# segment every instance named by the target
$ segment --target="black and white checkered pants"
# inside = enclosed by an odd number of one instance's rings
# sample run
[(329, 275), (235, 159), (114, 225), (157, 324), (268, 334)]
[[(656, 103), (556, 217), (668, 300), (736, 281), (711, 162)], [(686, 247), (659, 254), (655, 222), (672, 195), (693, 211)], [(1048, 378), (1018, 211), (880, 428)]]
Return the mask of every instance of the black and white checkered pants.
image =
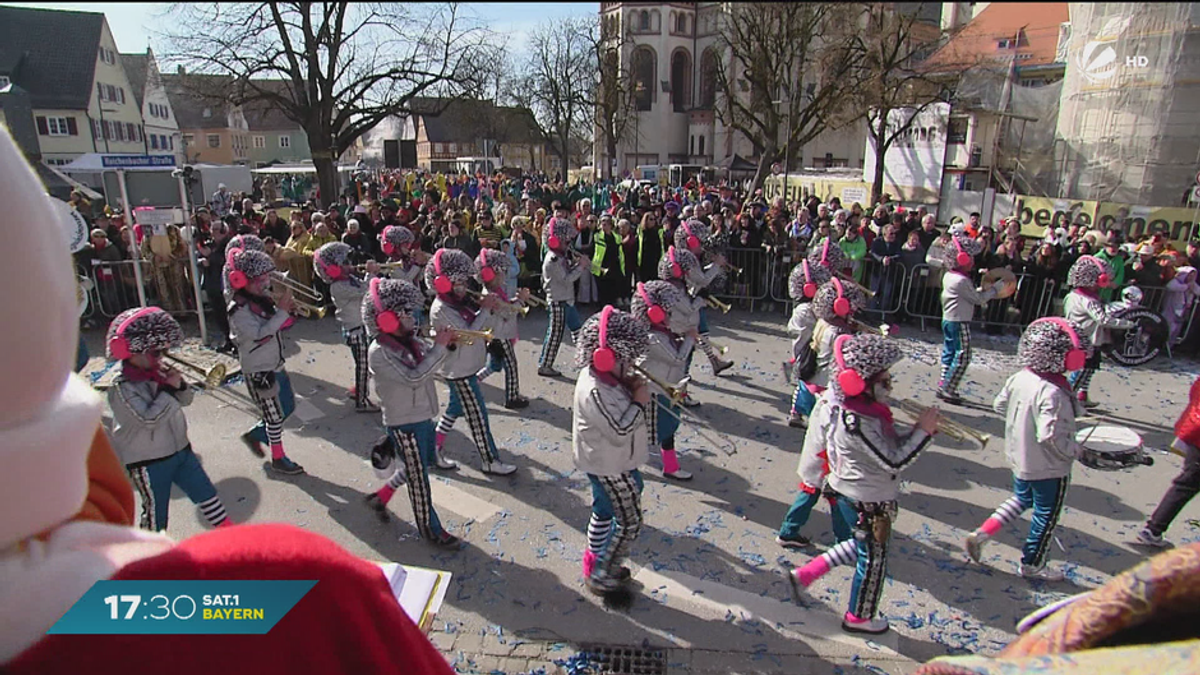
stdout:
[[(284, 370), (272, 372), (250, 373), (245, 376), (248, 391), (252, 400), (261, 412), (261, 422), (249, 431), (256, 440), (275, 446), (282, 445), (282, 427), (284, 422), (294, 409), (294, 396), (288, 375)], [(269, 377), (274, 379), (277, 386), (269, 388), (256, 387), (256, 381)]]
[(610, 537), (597, 554), (596, 566), (593, 575), (604, 578), (613, 576), (620, 561), (627, 557), (633, 543), (639, 536), (643, 520), (641, 497), (640, 475), (635, 471), (613, 476), (603, 476), (588, 474), (593, 486), (593, 519), (601, 523), (607, 520), (615, 524)]
[[(436, 462), (432, 425), (430, 421), (411, 425), (388, 427), (388, 432), (399, 451), (399, 455), (404, 464), (408, 487), (408, 493), (419, 533), (427, 540), (434, 541), (440, 538), (444, 532), (432, 503), (432, 497), (426, 462)], [(395, 490), (398, 486), (395, 475), (388, 485)], [(428, 447), (422, 448), (422, 442)]]
[(355, 383), (356, 405), (362, 406), (367, 403), (369, 396), (369, 380), (368, 355), (369, 339), (361, 326), (344, 333), (344, 343), (350, 347), (355, 366)]
[(577, 344), (577, 334), (583, 324), (576, 307), (565, 302), (552, 302), (549, 308), (550, 320), (543, 344), (539, 361), (539, 366), (545, 368), (553, 368), (564, 333), (564, 329), (570, 330), (573, 342)]
[(860, 517), (854, 531), (859, 563), (865, 560), (865, 573), (857, 569), (852, 583), (850, 608), (854, 615), (862, 619), (873, 619), (877, 614), (882, 593), (886, 582), (888, 549), (890, 538), (892, 516), (887, 503), (854, 503)]
[(949, 394), (956, 395), (972, 358), (970, 322), (962, 322), (958, 324), (959, 328), (957, 340), (944, 338), (942, 364), (942, 391)]
[[(478, 375), (481, 380), (493, 373), (503, 370), (505, 374), (505, 404), (511, 403), (520, 396), (520, 384), (517, 358), (514, 347), (515, 339), (494, 339), (489, 344), (487, 365)], [(496, 358), (498, 353), (501, 358)]]
[(484, 465), (499, 461), (498, 454), (490, 428), (490, 424), (477, 377), (473, 375), (466, 378), (445, 380), (450, 390), (450, 399), (446, 410), (439, 421), (436, 429), (437, 433), (444, 435), (449, 433), (460, 416), (466, 415), (474, 443)]

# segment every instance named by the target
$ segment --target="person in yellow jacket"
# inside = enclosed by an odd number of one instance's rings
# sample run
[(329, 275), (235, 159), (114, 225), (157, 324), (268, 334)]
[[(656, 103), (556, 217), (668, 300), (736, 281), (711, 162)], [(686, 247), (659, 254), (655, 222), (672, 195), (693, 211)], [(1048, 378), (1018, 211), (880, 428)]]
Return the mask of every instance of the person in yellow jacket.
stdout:
[(598, 298), (601, 305), (616, 305), (622, 295), (622, 285), (627, 283), (625, 272), (626, 266), (625, 255), (620, 236), (615, 232), (612, 216), (606, 212), (600, 216), (601, 231), (594, 238), (594, 249), (591, 266), (592, 275), (596, 277)]

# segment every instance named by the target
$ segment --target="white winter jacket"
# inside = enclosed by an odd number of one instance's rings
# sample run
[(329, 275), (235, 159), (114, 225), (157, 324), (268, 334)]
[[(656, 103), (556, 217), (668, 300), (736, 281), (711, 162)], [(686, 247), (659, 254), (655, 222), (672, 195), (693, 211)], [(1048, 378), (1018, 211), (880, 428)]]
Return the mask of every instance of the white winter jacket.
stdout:
[(649, 437), (644, 408), (633, 401), (626, 388), (605, 376), (597, 376), (591, 368), (584, 368), (579, 375), (574, 393), (572, 430), (575, 465), (580, 471), (597, 476), (616, 476), (638, 468), (648, 460)]
[(828, 473), (827, 464), (826, 442), (832, 421), (831, 413), (834, 409), (829, 403), (830, 390), (826, 390), (818, 397), (810, 414), (797, 469), (797, 473), (804, 484), (817, 490), (823, 486)]
[(281, 329), (290, 317), (288, 312), (277, 309), (272, 317), (266, 318), (256, 315), (247, 305), (240, 305), (229, 316), (231, 336), (237, 347), (242, 371), (246, 374), (281, 370), (284, 365)]
[(883, 421), (879, 418), (849, 411), (844, 405), (830, 410), (831, 422), (826, 437), (830, 463), (829, 485), (838, 493), (858, 502), (885, 502), (897, 499), (899, 492), (899, 473), (910, 466), (921, 451), (927, 447), (932, 437), (915, 427), (908, 434), (892, 436), (885, 434)]
[(1082, 447), (1075, 440), (1076, 429), (1075, 420), (1078, 402), (1069, 390), (1027, 369), (1023, 369), (1010, 377), (994, 401), (993, 409), (1006, 417), (1005, 452), (1017, 478), (1030, 481), (1064, 477), (1070, 474), (1073, 462), (1082, 452)]
[(334, 281), (330, 286), (330, 294), (336, 307), (336, 315), (344, 331), (348, 332), (363, 327), (362, 310), (362, 302), (364, 296), (368, 291), (369, 278), (364, 280), (360, 280), (357, 286), (346, 280)]
[[(470, 346), (459, 341), (452, 349), (448, 349), (448, 354), (441, 365), (441, 374), (448, 379), (461, 379), (475, 375), (486, 363), (486, 341), (476, 338)], [(433, 302), (430, 314), (431, 325), (436, 329), (448, 325), (456, 329), (466, 329), (476, 331), (484, 330), (490, 326), (493, 316), (489, 310), (481, 309), (477, 312), (473, 321), (469, 323), (465, 320), (457, 308), (451, 306), (438, 297)]]
[(1110, 329), (1126, 329), (1133, 326), (1132, 322), (1116, 318), (1110, 315), (1106, 306), (1099, 298), (1090, 296), (1076, 288), (1064, 298), (1064, 314), (1066, 319), (1075, 323), (1079, 328), (1082, 334), (1090, 339), (1094, 348), (1111, 343)]
[(571, 259), (554, 252), (549, 252), (543, 261), (542, 278), (543, 287), (546, 293), (548, 302), (563, 302), (574, 305), (575, 299), (574, 283), (584, 274), (585, 266), (581, 264), (576, 264), (567, 269), (567, 261)]
[[(660, 330), (652, 329), (649, 333), (649, 341), (646, 353), (637, 364), (647, 372), (667, 383), (674, 384), (686, 377), (687, 358), (695, 346), (694, 337), (684, 336), (677, 348), (672, 335)], [(668, 394), (652, 382), (648, 385), (657, 392), (666, 395)]]
[(806, 302), (796, 305), (787, 326), (788, 334), (793, 338), (792, 347), (792, 359), (799, 358), (803, 345), (811, 341), (817, 322), (810, 302)]
[(518, 309), (524, 305), (519, 301), (505, 300), (503, 294), (488, 291), (486, 295), (495, 295), (502, 304), (510, 305), (513, 309), (506, 309), (502, 308), (492, 313), (492, 318), (490, 326), (496, 339), (507, 340), (518, 338)]
[(118, 378), (117, 382), (107, 390), (108, 402), (113, 414), (112, 445), (124, 465), (128, 465), (168, 457), (188, 446), (187, 421), (182, 407), (192, 402), (193, 392), (185, 381), (183, 389), (174, 392), (153, 381), (130, 381)]
[(430, 420), (439, 414), (438, 398), (433, 376), (437, 367), (444, 361), (448, 352), (445, 347), (429, 341), (421, 340), (422, 357), (418, 363), (407, 350), (390, 348), (373, 339), (368, 350), (368, 364), (371, 378), (386, 426), (398, 426)]
[(981, 306), (985, 304), (996, 296), (997, 289), (996, 285), (985, 291), (981, 291), (976, 288), (970, 278), (963, 274), (955, 271), (947, 271), (942, 279), (943, 289), (941, 295), (941, 301), (943, 309), (942, 321), (963, 323), (972, 321), (976, 306)]

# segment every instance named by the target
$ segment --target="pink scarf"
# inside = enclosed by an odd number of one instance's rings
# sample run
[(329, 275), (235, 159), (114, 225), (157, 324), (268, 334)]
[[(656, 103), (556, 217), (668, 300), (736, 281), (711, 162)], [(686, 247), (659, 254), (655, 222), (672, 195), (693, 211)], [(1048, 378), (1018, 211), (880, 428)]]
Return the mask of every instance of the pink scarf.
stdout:
[(854, 397), (845, 397), (843, 404), (846, 409), (857, 414), (879, 419), (883, 424), (884, 433), (890, 438), (896, 438), (892, 410), (885, 404), (862, 395)]

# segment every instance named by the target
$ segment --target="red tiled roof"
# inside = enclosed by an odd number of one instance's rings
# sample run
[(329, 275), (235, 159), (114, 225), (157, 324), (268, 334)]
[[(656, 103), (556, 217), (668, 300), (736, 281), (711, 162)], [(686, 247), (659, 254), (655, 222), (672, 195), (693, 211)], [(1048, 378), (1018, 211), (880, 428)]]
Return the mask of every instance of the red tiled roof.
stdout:
[[(927, 60), (922, 65), (931, 69), (971, 66), (991, 60), (1005, 60), (1014, 53), (1018, 55), (1017, 66), (1024, 67), (1055, 64), (1060, 24), (1069, 20), (1068, 3), (1040, 3), (992, 2)], [(1016, 48), (1000, 48), (997, 43), (1004, 39), (1015, 40), (1020, 38)]]

